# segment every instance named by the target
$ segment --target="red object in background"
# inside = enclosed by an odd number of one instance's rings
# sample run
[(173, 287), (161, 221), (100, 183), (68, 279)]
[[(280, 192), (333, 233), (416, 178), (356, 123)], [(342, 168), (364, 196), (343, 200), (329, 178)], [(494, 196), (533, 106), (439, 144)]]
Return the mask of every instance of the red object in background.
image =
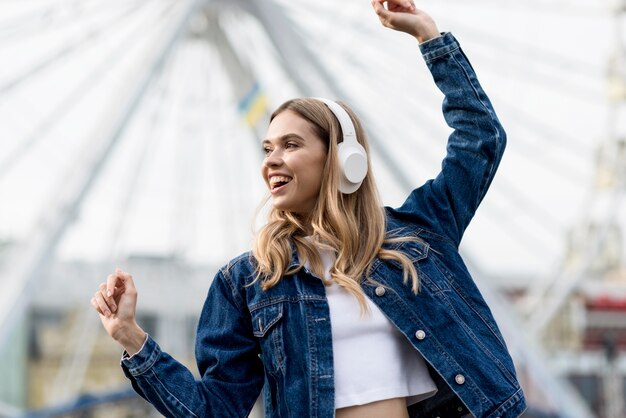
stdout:
[(586, 304), (587, 309), (594, 310), (621, 311), (626, 311), (626, 296), (616, 297), (611, 296), (607, 295), (602, 295), (596, 297), (587, 299)]

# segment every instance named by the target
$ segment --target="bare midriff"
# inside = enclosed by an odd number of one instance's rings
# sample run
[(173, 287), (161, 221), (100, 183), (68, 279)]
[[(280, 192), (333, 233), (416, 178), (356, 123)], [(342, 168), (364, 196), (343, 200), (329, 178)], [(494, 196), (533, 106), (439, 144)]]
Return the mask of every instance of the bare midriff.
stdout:
[(408, 418), (406, 399), (402, 397), (400, 398), (387, 399), (366, 404), (340, 408), (336, 410), (336, 418)]

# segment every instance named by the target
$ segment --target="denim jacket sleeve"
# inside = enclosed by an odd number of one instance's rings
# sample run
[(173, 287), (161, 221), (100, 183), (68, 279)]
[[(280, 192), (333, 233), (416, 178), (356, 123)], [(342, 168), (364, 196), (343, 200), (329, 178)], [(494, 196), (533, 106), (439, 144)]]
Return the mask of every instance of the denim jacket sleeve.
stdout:
[(153, 404), (160, 413), (167, 417), (247, 417), (259, 395), (263, 382), (263, 369), (258, 354), (259, 350), (252, 332), (250, 319), (246, 318), (241, 299), (232, 283), (220, 272), (216, 276), (210, 288), (199, 322), (196, 343), (196, 358), (201, 377), (198, 381), (186, 367), (161, 350), (155, 341), (149, 336), (141, 352), (122, 360), (122, 367), (137, 393)]
[(437, 86), (445, 96), (443, 102), (443, 112), (446, 122), (453, 130), (448, 140), (446, 156), (443, 161), (441, 171), (435, 179), (427, 181), (423, 186), (414, 190), (401, 207), (396, 210), (398, 215), (411, 218), (438, 234), (448, 237), (458, 246), (463, 234), (489, 187), (503, 154), (506, 142), (506, 135), (488, 98), (482, 88), (470, 63), (452, 34), (446, 33), (441, 36), (421, 44), (420, 49)]

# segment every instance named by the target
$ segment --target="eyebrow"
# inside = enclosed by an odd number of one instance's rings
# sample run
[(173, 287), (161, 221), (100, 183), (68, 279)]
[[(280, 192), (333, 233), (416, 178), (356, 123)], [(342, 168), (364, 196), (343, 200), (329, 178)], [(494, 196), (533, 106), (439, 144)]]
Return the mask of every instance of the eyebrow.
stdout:
[[(290, 139), (298, 139), (302, 141), (306, 140), (299, 135), (294, 133), (289, 133), (274, 139), (277, 141), (283, 142)], [(264, 145), (272, 142), (272, 140), (268, 138), (263, 140), (262, 143)]]

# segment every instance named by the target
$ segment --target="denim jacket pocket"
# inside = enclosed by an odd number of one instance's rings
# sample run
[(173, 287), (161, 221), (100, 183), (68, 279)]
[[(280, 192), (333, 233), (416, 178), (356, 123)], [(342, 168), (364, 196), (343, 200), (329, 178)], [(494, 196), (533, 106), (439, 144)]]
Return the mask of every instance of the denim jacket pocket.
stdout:
[(284, 362), (285, 358), (283, 338), (281, 322), (283, 315), (283, 303), (279, 302), (261, 307), (251, 312), (252, 321), (253, 335), (259, 339), (264, 363), (267, 371), (271, 372), (284, 371)]
[(430, 246), (427, 242), (421, 240), (417, 241), (410, 241), (402, 244), (398, 249), (403, 252), (410, 258), (413, 263), (416, 263), (427, 258), (430, 250)]
[[(408, 257), (412, 263), (416, 263), (428, 257), (428, 254), (430, 246), (427, 242), (420, 240), (418, 241), (410, 241), (398, 243), (390, 248), (394, 250), (399, 251)], [(395, 260), (388, 260), (387, 262), (398, 269), (402, 270), (402, 264)]]
[[(392, 238), (402, 237), (407, 238), (411, 238), (414, 240), (388, 243), (383, 246), (386, 248), (399, 251), (405, 254), (414, 263), (428, 256), (430, 245), (418, 235), (421, 230), (415, 231), (407, 231), (403, 228), (397, 228), (390, 234)], [(399, 263), (393, 261), (390, 263), (397, 267), (401, 267)]]
[[(434, 294), (440, 294), (451, 290), (448, 280), (435, 265), (432, 258), (437, 254), (431, 254), (431, 247), (427, 242), (420, 239), (419, 241), (410, 241), (400, 244), (396, 249), (405, 254), (412, 262), (416, 269), (420, 283), (425, 286)], [(388, 261), (397, 269), (401, 270), (402, 266), (394, 260)]]

